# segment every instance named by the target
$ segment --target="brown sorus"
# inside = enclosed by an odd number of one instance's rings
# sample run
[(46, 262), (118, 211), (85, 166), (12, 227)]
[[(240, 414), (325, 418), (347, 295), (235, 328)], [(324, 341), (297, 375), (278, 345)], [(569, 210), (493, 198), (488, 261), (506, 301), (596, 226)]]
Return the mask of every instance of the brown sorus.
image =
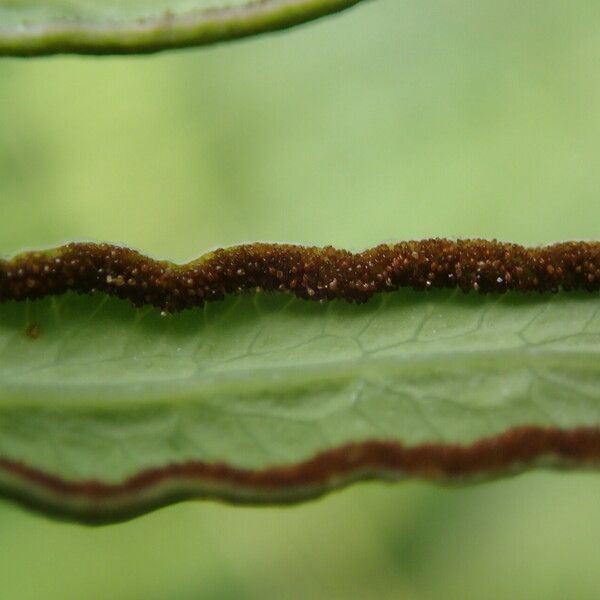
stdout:
[[(150, 468), (133, 474), (122, 482), (66, 479), (14, 460), (0, 457), (0, 473), (46, 492), (49, 496), (17, 493), (13, 496), (27, 504), (45, 507), (48, 511), (61, 515), (70, 515), (72, 509), (81, 520), (93, 522), (112, 521), (133, 516), (173, 501), (205, 495), (255, 503), (297, 501), (325, 493), (330, 487), (356, 480), (374, 478), (384, 474), (394, 477), (410, 475), (440, 481), (464, 481), (473, 478), (486, 478), (523, 470), (538, 461), (561, 466), (598, 466), (600, 459), (600, 431), (597, 427), (565, 429), (553, 427), (523, 426), (465, 445), (442, 443), (429, 443), (408, 447), (394, 441), (372, 440), (351, 443), (322, 451), (298, 463), (272, 466), (257, 470), (240, 468), (223, 462), (188, 461)], [(143, 496), (162, 486), (162, 492)]]
[(567, 242), (538, 247), (529, 247), (492, 240), (452, 240), (436, 238), (380, 245), (358, 253), (328, 247), (309, 247), (285, 244), (254, 243), (216, 250), (184, 265), (146, 257), (135, 250), (104, 243), (71, 243), (54, 250), (22, 253), (8, 260), (0, 260), (0, 301), (31, 299), (72, 291), (85, 294), (100, 291), (129, 300), (138, 306), (148, 304), (166, 311), (176, 311), (221, 299), (227, 295), (257, 289), (290, 293), (300, 298), (317, 301), (339, 298), (352, 302), (364, 302), (376, 293), (407, 287), (416, 290), (452, 288), (484, 294), (510, 291), (527, 292), (556, 292), (560, 290), (600, 291), (600, 242)]

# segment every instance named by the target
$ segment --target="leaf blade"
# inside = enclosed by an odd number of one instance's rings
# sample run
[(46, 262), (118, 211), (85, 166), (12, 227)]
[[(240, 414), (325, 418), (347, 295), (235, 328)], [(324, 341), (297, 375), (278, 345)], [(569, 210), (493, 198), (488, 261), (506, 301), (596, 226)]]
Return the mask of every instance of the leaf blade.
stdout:
[[(358, 479), (414, 476), (454, 481), (494, 477), (540, 465), (595, 467), (600, 454), (598, 436), (600, 315), (597, 293), (564, 292), (554, 295), (467, 295), (450, 290), (423, 292), (403, 290), (377, 296), (364, 305), (349, 305), (337, 299), (320, 305), (269, 293), (247, 294), (163, 317), (157, 307), (136, 308), (115, 297), (67, 295), (0, 305), (0, 480), (4, 495), (65, 518), (95, 522), (120, 520), (187, 497), (215, 497), (234, 502), (291, 502), (315, 496)], [(27, 327), (36, 324), (37, 337), (27, 336)]]

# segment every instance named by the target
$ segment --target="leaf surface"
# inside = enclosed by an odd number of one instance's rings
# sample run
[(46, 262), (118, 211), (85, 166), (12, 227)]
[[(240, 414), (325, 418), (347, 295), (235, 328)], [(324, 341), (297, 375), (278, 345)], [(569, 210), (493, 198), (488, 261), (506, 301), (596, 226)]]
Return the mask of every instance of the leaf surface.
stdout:
[(137, 53), (153, 52), (165, 49), (204, 45), (290, 27), (352, 6), (361, 0), (89, 0), (0, 0), (0, 55), (12, 55), (23, 56), (73, 52), (90, 54)]
[(377, 294), (364, 304), (350, 304), (337, 298), (319, 304), (277, 293), (248, 292), (170, 315), (153, 306), (135, 307), (127, 301), (100, 293), (88, 295), (67, 294), (0, 304), (0, 485), (3, 495), (64, 518), (93, 522), (117, 521), (181, 499), (207, 497), (237, 502), (268, 503), (291, 502), (320, 495), (357, 479), (419, 477), (448, 482), (487, 479), (537, 466), (596, 467), (600, 458), (600, 304), (597, 292), (473, 294), (441, 289), (422, 292), (406, 289)]

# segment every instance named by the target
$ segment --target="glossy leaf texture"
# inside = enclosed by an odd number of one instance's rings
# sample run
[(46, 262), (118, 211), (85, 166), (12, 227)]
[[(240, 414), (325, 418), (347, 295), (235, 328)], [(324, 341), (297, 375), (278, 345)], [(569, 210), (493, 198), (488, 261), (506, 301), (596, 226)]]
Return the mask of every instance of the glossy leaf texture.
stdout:
[(311, 302), (282, 293), (248, 292), (169, 315), (153, 306), (134, 307), (127, 301), (98, 292), (88, 295), (67, 294), (0, 303), (0, 487), (2, 495), (61, 518), (89, 522), (116, 522), (184, 498), (215, 498), (237, 503), (284, 503), (315, 497), (354, 481), (375, 478), (394, 480), (412, 476), (449, 483), (485, 480), (537, 467), (596, 468), (600, 462), (600, 299), (597, 292), (465, 294), (458, 290), (400, 290), (377, 294), (364, 304), (351, 304), (339, 299)]
[(147, 53), (172, 48), (200, 46), (286, 28), (342, 10), (357, 3), (361, 0), (90, 0), (0, 0), (0, 56), (28, 56), (60, 53), (115, 54)]

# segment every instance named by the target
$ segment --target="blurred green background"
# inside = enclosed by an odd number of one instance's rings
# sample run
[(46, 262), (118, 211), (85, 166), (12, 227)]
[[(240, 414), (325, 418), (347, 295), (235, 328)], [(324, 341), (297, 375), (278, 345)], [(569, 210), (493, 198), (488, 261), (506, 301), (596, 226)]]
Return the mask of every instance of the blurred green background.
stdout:
[[(594, 1), (376, 0), (340, 15), (291, 31), (212, 48), (133, 58), (58, 58), (0, 61), (0, 254), (82, 238), (123, 242), (157, 256), (186, 260), (218, 245), (263, 240), (337, 245), (357, 249), (383, 241), (438, 235), (494, 237), (532, 244), (574, 238), (598, 238), (600, 218), (600, 3)], [(590, 474), (536, 473), (477, 487), (446, 489), (420, 483), (361, 485), (296, 508), (252, 509), (197, 502), (167, 508), (129, 523), (94, 529), (51, 521), (0, 503), (0, 594), (2, 598), (265, 599), (596, 598), (599, 587), (600, 477)]]

